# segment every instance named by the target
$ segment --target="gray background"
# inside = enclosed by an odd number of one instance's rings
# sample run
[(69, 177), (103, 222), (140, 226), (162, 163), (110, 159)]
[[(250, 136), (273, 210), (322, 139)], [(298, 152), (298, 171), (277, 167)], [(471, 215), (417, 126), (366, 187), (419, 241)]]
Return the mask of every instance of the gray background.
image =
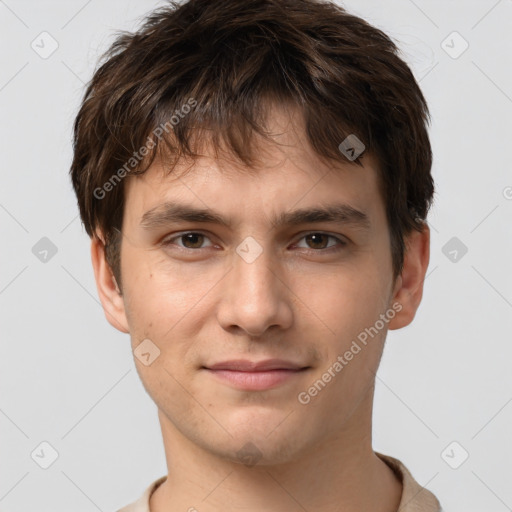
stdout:
[[(112, 511), (136, 499), (153, 480), (167, 473), (156, 410), (137, 377), (127, 335), (117, 332), (106, 321), (97, 296), (90, 259), (89, 240), (81, 226), (68, 174), (71, 157), (71, 127), (86, 82), (90, 79), (99, 54), (111, 43), (113, 29), (135, 29), (140, 17), (163, 2), (79, 0), (66, 1), (0, 0), (0, 133), (1, 167), (0, 208), (0, 387), (0, 511)], [(422, 305), (412, 326), (390, 333), (377, 380), (374, 423), (374, 449), (401, 458), (417, 480), (438, 495), (446, 511), (488, 512), (512, 510), (511, 375), (512, 263), (512, 177), (510, 159), (512, 98), (512, 1), (351, 0), (341, 4), (385, 31), (397, 41), (428, 99), (433, 119), (431, 134), (435, 158), (433, 171), (437, 186), (436, 202), (430, 217), (432, 233), (431, 261)], [(51, 240), (58, 252), (37, 256), (43, 236)], [(58, 458), (47, 470), (40, 467), (51, 453), (44, 440), (58, 452)], [(46, 30), (59, 46), (47, 59), (39, 54), (51, 49), (52, 40), (40, 34)], [(470, 456), (461, 464), (465, 451)]]

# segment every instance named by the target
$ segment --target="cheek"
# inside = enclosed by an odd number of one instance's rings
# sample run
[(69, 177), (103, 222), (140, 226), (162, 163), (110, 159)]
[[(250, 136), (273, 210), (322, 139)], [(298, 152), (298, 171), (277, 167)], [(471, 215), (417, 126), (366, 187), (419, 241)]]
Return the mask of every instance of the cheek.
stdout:
[(322, 275), (318, 274), (301, 277), (296, 280), (297, 295), (301, 298), (304, 304), (303, 306), (317, 316), (316, 325), (322, 320), (327, 329), (337, 336), (343, 338), (355, 334), (354, 330), (364, 329), (369, 323), (373, 324), (386, 307), (388, 292), (387, 282), (380, 273), (379, 269), (366, 266), (357, 268), (353, 267), (349, 269), (340, 267), (336, 269), (332, 269)]
[[(366, 267), (358, 272), (353, 269), (349, 272), (330, 273), (329, 279), (313, 279), (305, 284), (317, 283), (315, 287), (309, 287), (306, 303), (309, 309), (318, 315), (314, 318), (309, 315), (302, 320), (304, 329), (322, 352), (322, 362), (311, 384), (328, 372), (326, 378), (330, 379), (319, 401), (315, 399), (318, 404), (339, 403), (353, 404), (365, 394), (372, 383), (380, 360), (387, 327), (387, 323), (380, 320), (387, 307), (387, 281), (383, 279), (376, 266), (370, 270)], [(347, 408), (340, 406), (338, 413), (342, 417), (347, 414)]]
[[(139, 256), (130, 255), (125, 258), (126, 267), (131, 266), (125, 282), (125, 306), (131, 335), (133, 351), (146, 337), (155, 343), (160, 352), (157, 366), (162, 364), (173, 373), (181, 374), (197, 362), (196, 346), (195, 341), (200, 337), (205, 318), (210, 318), (213, 313), (207, 310), (210, 296), (208, 293), (223, 275), (223, 271), (203, 272), (193, 265), (170, 265), (168, 260), (157, 255), (153, 258), (149, 255), (144, 253)], [(141, 367), (143, 379), (152, 377)]]
[[(323, 361), (320, 373), (330, 370), (337, 375), (329, 386), (330, 392), (325, 394), (325, 399), (340, 400), (340, 392), (348, 401), (355, 400), (364, 393), (373, 380), (381, 356), (387, 325), (380, 320), (380, 316), (387, 310), (388, 280), (382, 276), (382, 271), (374, 260), (373, 265), (367, 264), (348, 269), (339, 267), (338, 272), (332, 271), (323, 278), (316, 275), (316, 279), (308, 278), (304, 290), (309, 287), (306, 303), (308, 307), (316, 313), (321, 320), (307, 318), (303, 320), (306, 331), (311, 326), (309, 335), (316, 338), (318, 347), (323, 353)], [(337, 365), (338, 371), (333, 366), (340, 356), (345, 360)], [(321, 330), (326, 334), (319, 338), (320, 327), (327, 326)], [(343, 366), (341, 370), (339, 364)]]
[(182, 265), (171, 265), (162, 253), (139, 250), (127, 250), (124, 256), (126, 301), (133, 326), (140, 328), (144, 322), (151, 322), (153, 327), (157, 327), (164, 322), (168, 328), (194, 306), (194, 298), (200, 293), (201, 282), (190, 275)]

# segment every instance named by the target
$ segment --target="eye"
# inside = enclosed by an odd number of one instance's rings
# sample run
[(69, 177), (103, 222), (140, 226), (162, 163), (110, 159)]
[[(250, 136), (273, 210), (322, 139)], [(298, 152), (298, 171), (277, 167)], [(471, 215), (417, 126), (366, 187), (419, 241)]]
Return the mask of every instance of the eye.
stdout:
[[(329, 234), (318, 232), (320, 233), (314, 232), (316, 233), (310, 233), (301, 238), (301, 240), (305, 240), (308, 245), (307, 249), (311, 249), (315, 251), (325, 251), (326, 249), (330, 250), (334, 248), (334, 250), (338, 250), (342, 248), (348, 244), (339, 238)], [(334, 243), (330, 245), (326, 245), (329, 239), (331, 239), (338, 242), (338, 244)], [(298, 244), (297, 247), (301, 247)]]
[[(186, 232), (174, 236), (163, 241), (162, 242), (163, 246), (176, 245), (181, 248), (186, 249), (200, 249), (205, 247), (201, 245), (205, 240), (209, 240), (207, 236), (201, 233), (197, 232)], [(174, 244), (174, 240), (182, 240), (183, 245), (178, 244)]]
[[(317, 232), (313, 232), (305, 235), (299, 240), (305, 240), (307, 246), (297, 244), (295, 247), (303, 248), (311, 250), (315, 252), (329, 252), (339, 250), (346, 246), (346, 242), (339, 238), (325, 233)], [(161, 241), (163, 246), (177, 246), (178, 248), (187, 250), (202, 249), (213, 246), (210, 240), (205, 234), (198, 232), (184, 232)], [(203, 245), (205, 241), (210, 241), (210, 245)], [(329, 244), (330, 239), (333, 243)], [(180, 243), (175, 242), (180, 241)]]

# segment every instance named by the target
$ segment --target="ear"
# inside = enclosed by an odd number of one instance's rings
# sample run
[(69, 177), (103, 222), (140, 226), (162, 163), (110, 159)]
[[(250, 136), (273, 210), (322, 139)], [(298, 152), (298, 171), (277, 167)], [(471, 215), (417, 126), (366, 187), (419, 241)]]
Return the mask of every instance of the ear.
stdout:
[(397, 314), (389, 323), (389, 330), (398, 329), (409, 325), (413, 320), (422, 298), (423, 292), (423, 285), (430, 258), (430, 230), (426, 222), (421, 232), (415, 231), (411, 232), (405, 239), (406, 250), (404, 256), (404, 264), (401, 274), (396, 281), (393, 293), (392, 304), (396, 303), (401, 305), (401, 309), (396, 308)]
[(129, 333), (128, 323), (125, 310), (124, 299), (119, 289), (114, 276), (106, 259), (104, 243), (99, 233), (91, 239), (91, 257), (94, 270), (96, 284), (99, 295), (107, 321), (115, 328), (124, 333)]

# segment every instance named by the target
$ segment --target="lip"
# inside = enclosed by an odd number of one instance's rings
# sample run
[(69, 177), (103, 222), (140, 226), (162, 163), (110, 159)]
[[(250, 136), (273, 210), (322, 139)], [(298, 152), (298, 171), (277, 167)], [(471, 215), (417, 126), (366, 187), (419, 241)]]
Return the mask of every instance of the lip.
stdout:
[(286, 382), (303, 373), (308, 368), (289, 361), (274, 359), (257, 362), (245, 360), (234, 360), (217, 363), (208, 367), (203, 367), (206, 371), (223, 382), (242, 390), (251, 391), (256, 391), (270, 389), (274, 388)]
[(270, 359), (259, 361), (259, 362), (241, 359), (232, 360), (216, 363), (205, 368), (212, 370), (227, 370), (245, 372), (257, 372), (273, 370), (301, 370), (305, 367), (290, 361), (288, 361), (281, 359)]

